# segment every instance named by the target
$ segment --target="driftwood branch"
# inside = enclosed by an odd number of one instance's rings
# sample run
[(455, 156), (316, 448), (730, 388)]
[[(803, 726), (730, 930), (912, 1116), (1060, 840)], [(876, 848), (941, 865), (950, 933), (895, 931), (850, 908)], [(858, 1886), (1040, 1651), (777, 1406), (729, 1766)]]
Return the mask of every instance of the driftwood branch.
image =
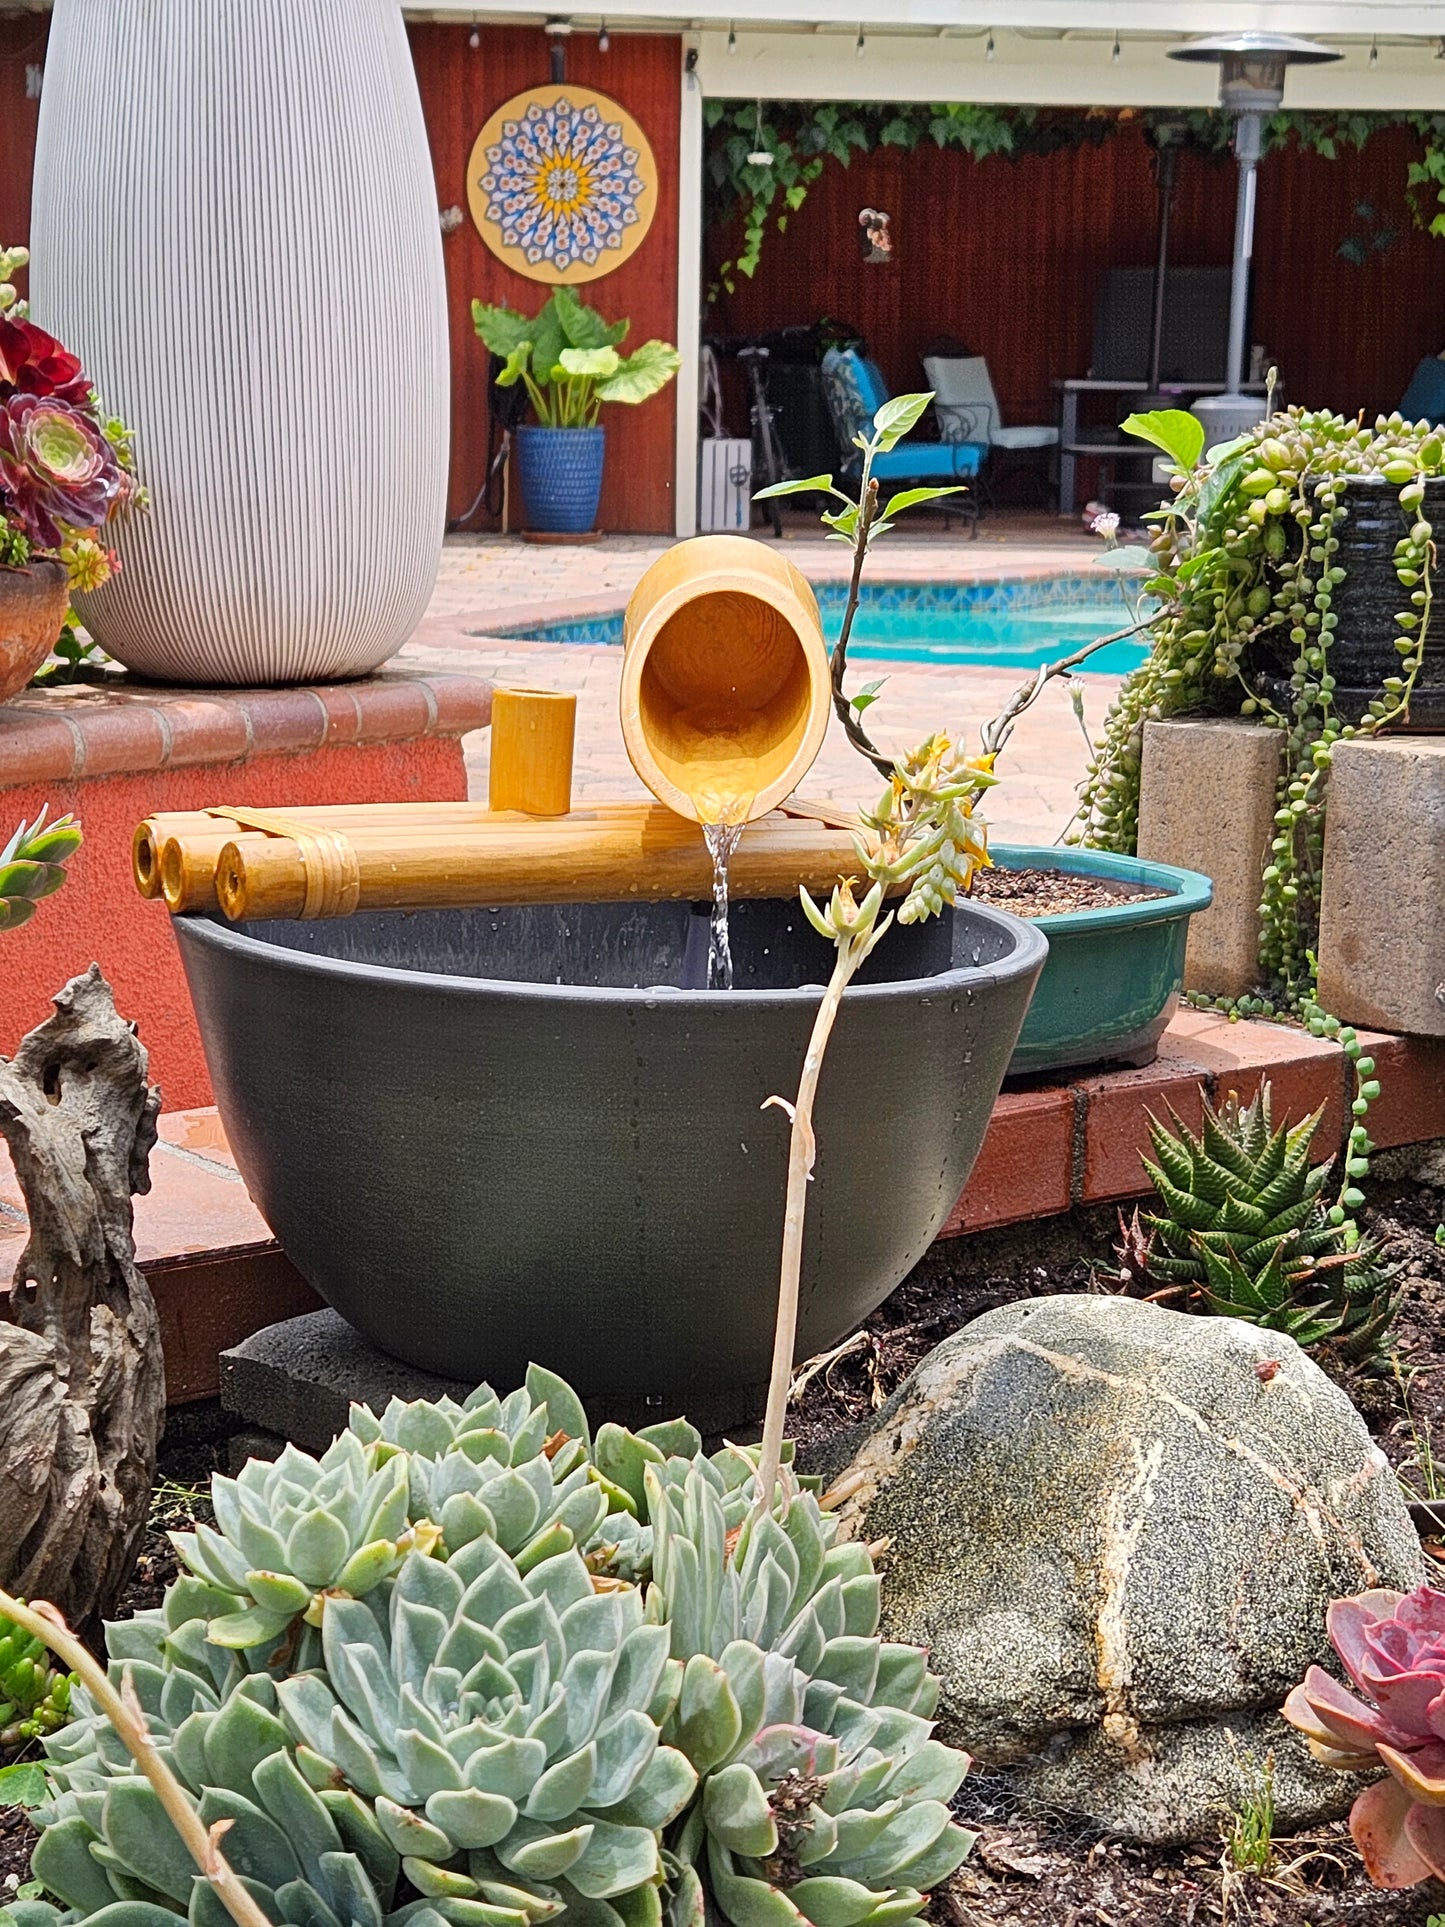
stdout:
[(0, 1292), (0, 1584), (13, 1593), (52, 1600), (72, 1624), (84, 1628), (114, 1605), (133, 1567), (146, 1517), (164, 1408), (164, 1375), (157, 1316), (151, 1293), (135, 1262), (132, 1196), (147, 1190), (161, 1094), (147, 1083), (147, 1055), (132, 1027), (117, 1015), (110, 987), (95, 964), (56, 995), (54, 1014), (24, 1038), (12, 1062), (0, 1058), (0, 1134), (8, 1143), (31, 1225), (7, 1305)]

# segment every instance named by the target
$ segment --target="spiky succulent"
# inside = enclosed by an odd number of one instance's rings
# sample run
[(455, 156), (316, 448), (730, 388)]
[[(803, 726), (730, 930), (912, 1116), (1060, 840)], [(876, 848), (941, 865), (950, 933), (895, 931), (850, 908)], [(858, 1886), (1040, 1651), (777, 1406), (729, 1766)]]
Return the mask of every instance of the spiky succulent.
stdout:
[[(111, 1677), (128, 1680), (146, 1714), (157, 1756), (177, 1771), (208, 1824), (229, 1819), (223, 1850), (273, 1920), (314, 1927), (533, 1927), (566, 1910), (580, 1927), (890, 1927), (913, 1918), (970, 1844), (946, 1807), (968, 1761), (931, 1737), (936, 1688), (922, 1652), (878, 1637), (879, 1582), (865, 1547), (834, 1544), (835, 1522), (810, 1492), (780, 1492), (770, 1513), (754, 1508), (754, 1456), (731, 1448), (709, 1459), (686, 1424), (591, 1434), (571, 1389), (537, 1374), (523, 1393), (362, 1412), (320, 1462), (298, 1452), (215, 1483), (217, 1525), (180, 1542), (191, 1571), (170, 1588), (163, 1609), (110, 1628)], [(55, 1797), (40, 1813), (36, 1873), (83, 1920), (106, 1914), (105, 1927), (166, 1927), (185, 1912), (195, 1927), (223, 1927), (214, 1888), (197, 1878), (119, 1739), (79, 1690), (74, 1724), (46, 1742)]]
[(0, 1614), (0, 1757), (62, 1727), (70, 1716), (71, 1677), (52, 1668), (48, 1651), (40, 1641)]
[(1152, 1118), (1149, 1126), (1156, 1158), (1143, 1160), (1162, 1207), (1143, 1219), (1151, 1240), (1144, 1261), (1150, 1280), (1183, 1287), (1205, 1308), (1287, 1333), (1304, 1347), (1339, 1339), (1352, 1357), (1367, 1357), (1377, 1352), (1397, 1310), (1396, 1272), (1376, 1240), (1355, 1238), (1342, 1209), (1331, 1209), (1324, 1196), (1332, 1162), (1311, 1165), (1311, 1148), (1323, 1114), (1317, 1111), (1294, 1125), (1273, 1126), (1269, 1085), (1263, 1082), (1254, 1100), (1243, 1106), (1234, 1092), (1218, 1111), (1206, 1101), (1201, 1132), (1195, 1137), (1171, 1109), (1172, 1131)]
[(705, 1463), (694, 1467), (678, 1490), (649, 1473), (656, 1580), (648, 1595), (648, 1614), (668, 1625), (674, 1659), (683, 1662), (681, 1690), (662, 1733), (698, 1770), (700, 1791), (669, 1839), (671, 1927), (687, 1927), (706, 1918), (706, 1895), (735, 1927), (891, 1927), (921, 1911), (929, 1888), (958, 1868), (973, 1840), (952, 1821), (947, 1803), (967, 1771), (967, 1757), (933, 1738), (930, 1718), (939, 1691), (922, 1649), (885, 1642), (877, 1635), (880, 1585), (864, 1546), (831, 1544), (835, 1525), (808, 1493), (795, 1498), (784, 1518), (752, 1514), (737, 1535), (726, 1532), (722, 1499)]
[(209, 1614), (208, 1638), (215, 1644), (240, 1650), (274, 1644), (290, 1633), (299, 1615), (317, 1626), (326, 1594), (365, 1596), (397, 1569), (414, 1545), (435, 1541), (437, 1526), (411, 1527), (408, 1516), (410, 1461), (399, 1453), (374, 1466), (357, 1437), (343, 1432), (319, 1461), (289, 1446), (274, 1463), (252, 1459), (235, 1479), (217, 1476), (211, 1486), (216, 1527), (198, 1524), (193, 1532), (170, 1535), (179, 1557), (191, 1573), (214, 1589), (216, 1610)]
[(0, 933), (20, 926), (34, 915), (39, 901), (60, 889), (67, 875), (63, 866), (82, 844), (81, 830), (69, 814), (47, 825), (45, 808), (31, 824), (21, 823), (0, 852)]
[(426, 1896), (471, 1899), (501, 1881), (527, 1888), (544, 1907), (607, 1900), (661, 1885), (658, 1830), (677, 1815), (694, 1789), (696, 1775), (680, 1753), (661, 1745), (657, 1716), (673, 1698), (667, 1629), (644, 1623), (641, 1595), (629, 1586), (600, 1593), (577, 1551), (562, 1552), (524, 1573), (495, 1542), (480, 1538), (445, 1564), (414, 1554), (400, 1571), (384, 1613), (369, 1602), (329, 1600), (323, 1620), (324, 1679), (316, 1673), (283, 1682), (278, 1691), (287, 1722), (305, 1743), (304, 1765), (333, 1771), (368, 1798), (410, 1881)]
[[(206, 1641), (204, 1621), (178, 1618), (194, 1600), (195, 1583), (183, 1581), (167, 1601), (167, 1613), (147, 1613), (109, 1629), (113, 1673), (123, 1673), (152, 1730), (163, 1758), (193, 1797), (207, 1826), (226, 1823), (224, 1851), (270, 1918), (307, 1927), (439, 1927), (415, 1904), (396, 1908), (400, 1863), (368, 1803), (344, 1788), (313, 1789), (299, 1770), (270, 1676), (246, 1672), (240, 1659)], [(47, 1745), (54, 1796), (35, 1816), (42, 1830), (32, 1861), (35, 1876), (78, 1917), (117, 1927), (174, 1927), (179, 1915), (199, 1927), (231, 1927), (215, 1891), (195, 1867), (149, 1784), (83, 1693), (77, 1693), (78, 1722)], [(509, 1911), (452, 1919), (452, 1927), (526, 1927), (522, 1913)]]

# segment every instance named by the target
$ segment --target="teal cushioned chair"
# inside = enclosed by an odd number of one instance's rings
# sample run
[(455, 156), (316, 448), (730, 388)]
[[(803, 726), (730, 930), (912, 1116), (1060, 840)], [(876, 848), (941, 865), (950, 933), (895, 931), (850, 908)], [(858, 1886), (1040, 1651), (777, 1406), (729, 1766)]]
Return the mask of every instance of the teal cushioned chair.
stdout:
[[(852, 439), (857, 435), (871, 435), (874, 415), (891, 398), (876, 363), (853, 349), (829, 349), (822, 362), (824, 391), (843, 453), (844, 474), (856, 479), (862, 456)], [(872, 471), (886, 495), (901, 486), (964, 484), (977, 479), (988, 446), (972, 442), (930, 442), (907, 439), (874, 457)], [(970, 517), (975, 535), (980, 506), (972, 493), (938, 504), (946, 512)]]
[(1445, 425), (1445, 359), (1438, 355), (1423, 357), (1416, 368), (1400, 404), (1400, 411), (1406, 421), (1412, 423), (1423, 419), (1435, 426)]

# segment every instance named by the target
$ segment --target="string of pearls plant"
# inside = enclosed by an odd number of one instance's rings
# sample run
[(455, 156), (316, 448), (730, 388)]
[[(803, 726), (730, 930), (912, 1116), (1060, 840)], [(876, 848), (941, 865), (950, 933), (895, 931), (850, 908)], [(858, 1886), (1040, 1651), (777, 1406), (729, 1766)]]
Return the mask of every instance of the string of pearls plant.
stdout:
[[(1173, 499), (1155, 513), (1147, 592), (1159, 598), (1150, 654), (1125, 680), (1096, 743), (1069, 840), (1124, 853), (1136, 849), (1144, 723), (1189, 711), (1236, 711), (1282, 733), (1284, 740), (1273, 836), (1261, 877), (1258, 989), (1238, 1000), (1195, 995), (1193, 1001), (1236, 1015), (1292, 1017), (1340, 1043), (1354, 1071), (1353, 1117), (1342, 1187), (1330, 1220), (1349, 1225), (1373, 1147), (1364, 1120), (1380, 1086), (1353, 1030), (1325, 1012), (1316, 1001), (1316, 954), (1329, 772), (1337, 743), (1376, 732), (1406, 716), (1422, 668), (1433, 608), (1436, 547), (1425, 509), (1426, 482), (1445, 473), (1445, 438), (1428, 424), (1381, 417), (1370, 427), (1328, 412), (1293, 409), (1272, 414), (1246, 435), (1203, 453), (1203, 428), (1179, 410), (1131, 417), (1123, 426), (1162, 448), (1174, 463)], [(1392, 555), (1401, 598), (1395, 614), (1397, 664), (1354, 722), (1338, 709), (1332, 653), (1338, 621), (1334, 600), (1347, 574), (1339, 558), (1352, 483), (1369, 481), (1397, 488), (1401, 530)]]

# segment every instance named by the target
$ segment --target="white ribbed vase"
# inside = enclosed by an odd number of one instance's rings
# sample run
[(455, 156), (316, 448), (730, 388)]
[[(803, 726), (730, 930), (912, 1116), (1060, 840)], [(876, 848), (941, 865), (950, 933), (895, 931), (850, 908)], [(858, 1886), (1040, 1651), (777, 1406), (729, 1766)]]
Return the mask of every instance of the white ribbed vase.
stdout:
[(81, 604), (86, 623), (109, 653), (149, 677), (216, 684), (292, 682), (363, 675), (394, 654), (416, 625), (433, 587), (444, 526), (449, 419), (446, 295), (434, 181), (412, 62), (397, 0), (55, 0), (38, 133), (31, 245), (34, 317), (82, 356), (107, 409), (129, 422), (152, 508), (111, 525), (123, 570)]

